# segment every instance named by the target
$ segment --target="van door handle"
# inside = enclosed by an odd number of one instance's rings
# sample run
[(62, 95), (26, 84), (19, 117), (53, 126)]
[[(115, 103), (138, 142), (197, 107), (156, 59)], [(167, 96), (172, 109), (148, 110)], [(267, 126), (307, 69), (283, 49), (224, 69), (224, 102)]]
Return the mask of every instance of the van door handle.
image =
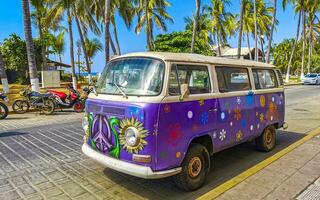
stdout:
[(218, 110), (218, 108), (212, 107), (207, 111), (212, 112), (217, 112)]

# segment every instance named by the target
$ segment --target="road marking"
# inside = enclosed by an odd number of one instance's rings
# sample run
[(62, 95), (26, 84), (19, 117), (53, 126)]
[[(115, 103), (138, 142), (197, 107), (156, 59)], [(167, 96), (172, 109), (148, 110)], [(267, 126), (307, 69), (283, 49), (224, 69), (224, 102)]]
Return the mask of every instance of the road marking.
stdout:
[(320, 128), (317, 128), (317, 129), (310, 131), (306, 136), (299, 140), (282, 150), (278, 152), (272, 156), (259, 163), (254, 166), (243, 172), (237, 176), (229, 180), (218, 186), (212, 190), (203, 195), (196, 199), (201, 200), (215, 199), (216, 198), (228, 190), (234, 187), (248, 178), (266, 167), (277, 160), (295, 149), (301, 145), (315, 137), (315, 136), (320, 135)]

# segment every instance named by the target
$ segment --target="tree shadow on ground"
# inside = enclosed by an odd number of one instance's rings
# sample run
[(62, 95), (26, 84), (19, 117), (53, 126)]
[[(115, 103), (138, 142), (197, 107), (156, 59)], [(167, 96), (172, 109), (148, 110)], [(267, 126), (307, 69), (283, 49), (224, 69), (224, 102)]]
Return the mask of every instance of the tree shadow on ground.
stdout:
[(207, 177), (206, 184), (198, 190), (193, 192), (185, 192), (176, 187), (172, 178), (168, 178), (156, 180), (147, 180), (130, 176), (129, 175), (121, 174), (124, 178), (120, 180), (113, 173), (119, 173), (107, 168), (104, 171), (105, 176), (128, 190), (145, 198), (150, 199), (194, 199), (204, 194), (230, 179), (240, 174), (255, 165), (280, 151), (305, 136), (305, 134), (283, 131), (278, 131), (277, 138), (277, 146), (273, 151), (268, 153), (257, 151), (255, 148), (255, 142), (250, 142), (244, 143), (229, 149), (214, 154), (211, 158), (211, 169)]
[(0, 131), (0, 138), (9, 137), (14, 136), (18, 136), (28, 134), (30, 133), (22, 132), (5, 132), (1, 133)]

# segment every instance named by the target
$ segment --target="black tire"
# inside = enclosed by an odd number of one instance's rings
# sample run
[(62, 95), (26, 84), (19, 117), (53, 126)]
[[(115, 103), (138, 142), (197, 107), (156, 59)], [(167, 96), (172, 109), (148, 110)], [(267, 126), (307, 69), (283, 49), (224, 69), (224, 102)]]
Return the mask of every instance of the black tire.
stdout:
[(12, 108), (15, 113), (19, 114), (23, 114), (27, 112), (28, 112), (29, 108), (30, 107), (28, 102), (25, 100), (15, 100), (13, 103)]
[(55, 109), (55, 104), (53, 100), (51, 99), (44, 99), (44, 108), (43, 106), (42, 110), (45, 115), (49, 115), (53, 114), (53, 113)]
[(84, 102), (78, 101), (74, 103), (73, 108), (74, 112), (79, 113), (83, 112), (85, 107), (83, 103)]
[[(181, 165), (182, 169), (181, 173), (180, 173), (173, 178), (175, 178), (175, 182), (179, 188), (180, 188), (186, 191), (192, 191), (200, 188), (205, 182), (207, 173), (209, 172), (210, 166), (210, 158), (208, 150), (202, 145), (194, 143), (189, 147), (187, 154), (184, 159)], [(199, 161), (200, 163), (200, 168), (199, 165)]]
[(263, 132), (256, 140), (256, 146), (258, 150), (266, 152), (272, 151), (275, 147), (276, 143), (276, 130), (274, 126), (269, 126), (265, 128)]
[(5, 119), (8, 115), (9, 111), (7, 106), (4, 104), (0, 102), (0, 119)]

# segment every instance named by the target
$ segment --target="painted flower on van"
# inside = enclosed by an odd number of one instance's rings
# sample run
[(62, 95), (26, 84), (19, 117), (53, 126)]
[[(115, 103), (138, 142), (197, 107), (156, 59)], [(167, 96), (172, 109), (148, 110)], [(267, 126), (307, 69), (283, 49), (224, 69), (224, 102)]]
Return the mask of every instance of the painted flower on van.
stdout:
[(234, 111), (234, 117), (238, 122), (241, 118), (241, 111), (239, 107), (237, 107)]
[(238, 142), (242, 140), (243, 140), (243, 134), (240, 129), (236, 134), (236, 141)]
[(201, 114), (201, 118), (200, 121), (201, 119), (201, 124), (206, 125), (207, 124), (209, 120), (209, 116), (207, 112), (205, 112)]
[(143, 150), (145, 145), (147, 145), (147, 141), (145, 139), (148, 135), (148, 131), (143, 127), (143, 123), (139, 121), (136, 118), (133, 117), (129, 118), (125, 118), (120, 122), (119, 131), (120, 144), (121, 144), (123, 149), (130, 153), (137, 153), (142, 150)]
[(242, 101), (240, 97), (237, 97), (236, 101), (238, 105), (240, 105)]
[(260, 123), (263, 123), (265, 121), (265, 117), (263, 113), (262, 112), (259, 116)]
[(261, 107), (265, 107), (266, 103), (266, 100), (264, 95), (261, 95), (260, 98), (260, 105)]
[(167, 142), (173, 146), (176, 147), (178, 144), (182, 136), (181, 127), (182, 126), (178, 123), (173, 124), (169, 125), (169, 134), (167, 138)]
[(226, 133), (225, 129), (222, 129), (220, 132), (219, 138), (222, 142), (226, 137)]
[(169, 104), (166, 104), (164, 107), (164, 112), (166, 113), (170, 113), (171, 109)]
[(246, 103), (249, 107), (250, 106), (254, 105), (254, 96), (252, 95), (247, 95), (246, 98)]

